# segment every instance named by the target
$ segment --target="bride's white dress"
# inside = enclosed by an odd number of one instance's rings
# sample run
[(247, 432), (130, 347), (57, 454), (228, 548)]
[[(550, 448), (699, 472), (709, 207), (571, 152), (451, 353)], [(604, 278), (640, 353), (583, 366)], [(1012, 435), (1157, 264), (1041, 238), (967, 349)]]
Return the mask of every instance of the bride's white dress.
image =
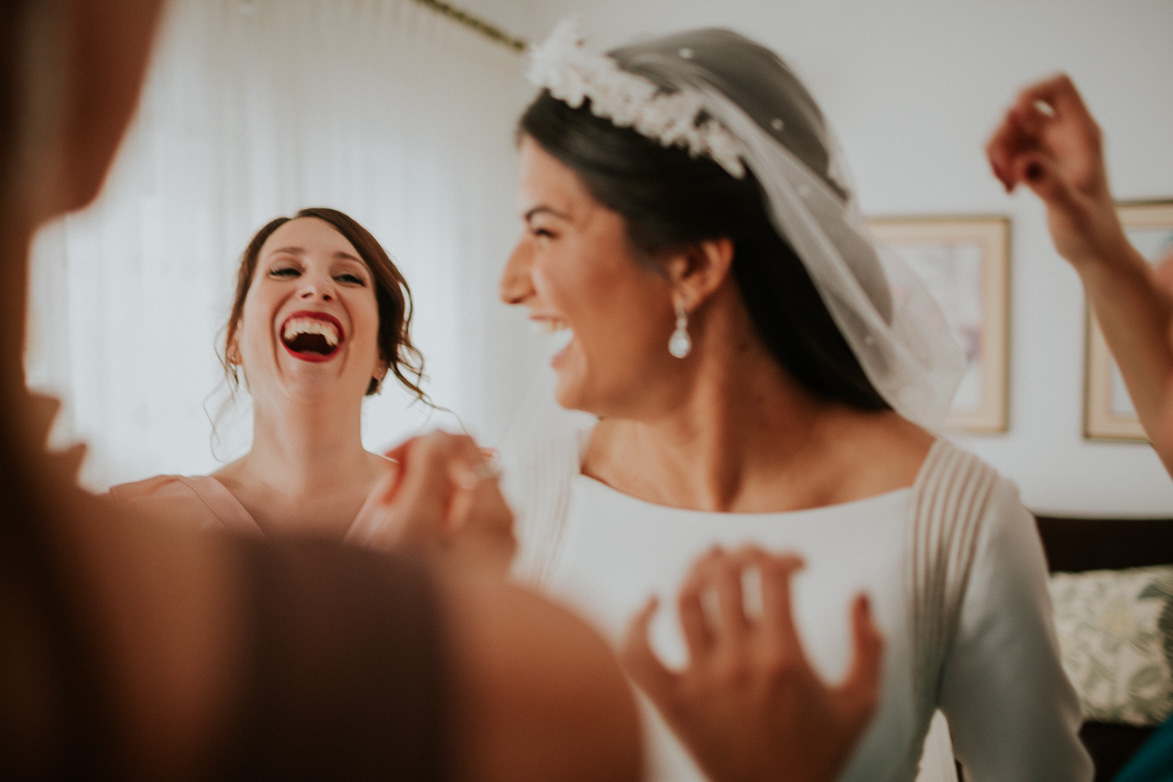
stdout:
[[(562, 519), (535, 518), (541, 504), (529, 503), (543, 467), (536, 472), (523, 470), (507, 488), (518, 510), (522, 552), (520, 568), (548, 593), (574, 606), (617, 642), (631, 616), (655, 593), (662, 607), (652, 626), (652, 642), (666, 662), (683, 662), (685, 649), (672, 606), (683, 576), (694, 559), (714, 545), (733, 546), (752, 541), (771, 550), (797, 552), (807, 563), (794, 585), (795, 616), (809, 657), (824, 676), (836, 681), (846, 670), (850, 648), (849, 604), (855, 594), (866, 590), (885, 641), (881, 700), (875, 716), (841, 778), (855, 782), (915, 780), (927, 718), (914, 694), (913, 621), (907, 574), (910, 564), (904, 532), (912, 489), (899, 490), (852, 503), (786, 513), (729, 514), (683, 510), (640, 501), (581, 474), (571, 476)], [(1079, 705), (1059, 662), (1045, 577), (1045, 562), (1032, 517), (1021, 504), (1012, 482), (999, 480), (980, 525), (956, 636), (943, 662), (937, 705), (948, 717), (956, 753), (973, 781), (991, 782), (1091, 780), (1091, 764), (1078, 739)], [(650, 706), (645, 703), (649, 736), (649, 779), (677, 782), (704, 778)], [(930, 746), (922, 779), (949, 779), (953, 772), (947, 742)], [(561, 521), (552, 544), (546, 528)]]

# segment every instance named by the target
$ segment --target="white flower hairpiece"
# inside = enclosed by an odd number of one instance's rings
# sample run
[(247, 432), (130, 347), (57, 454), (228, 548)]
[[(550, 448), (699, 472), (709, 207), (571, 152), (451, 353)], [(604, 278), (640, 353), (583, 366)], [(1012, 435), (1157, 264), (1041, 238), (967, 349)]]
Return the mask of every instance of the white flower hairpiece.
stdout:
[(616, 61), (605, 55), (588, 50), (575, 18), (561, 21), (547, 40), (531, 49), (528, 79), (536, 86), (548, 90), (552, 96), (575, 108), (580, 107), (585, 99), (590, 98), (592, 114), (609, 120), (618, 127), (629, 127), (666, 147), (675, 145), (687, 149), (692, 156), (704, 155), (716, 162), (733, 177), (740, 179), (745, 174), (740, 141), (713, 118), (700, 119), (704, 109), (704, 98), (699, 92), (686, 88), (668, 93), (648, 79), (621, 69)]

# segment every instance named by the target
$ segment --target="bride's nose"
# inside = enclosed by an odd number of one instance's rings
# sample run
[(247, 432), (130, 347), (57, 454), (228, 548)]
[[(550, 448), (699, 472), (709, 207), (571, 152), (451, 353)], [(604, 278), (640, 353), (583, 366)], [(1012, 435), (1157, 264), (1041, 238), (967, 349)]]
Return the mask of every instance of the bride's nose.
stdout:
[(532, 249), (523, 238), (516, 246), (507, 261), (499, 283), (499, 293), (501, 300), (510, 305), (522, 304), (533, 292), (533, 288), (530, 270), (532, 263)]

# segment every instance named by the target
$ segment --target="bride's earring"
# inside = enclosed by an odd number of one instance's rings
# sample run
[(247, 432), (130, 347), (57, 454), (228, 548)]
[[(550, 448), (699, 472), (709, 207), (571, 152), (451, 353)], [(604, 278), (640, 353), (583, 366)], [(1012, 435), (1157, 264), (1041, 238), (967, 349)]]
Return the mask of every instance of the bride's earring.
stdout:
[(692, 342), (687, 330), (688, 316), (682, 304), (676, 300), (675, 305), (676, 319), (676, 326), (669, 339), (668, 348), (670, 354), (677, 358), (682, 359), (690, 354), (692, 347)]

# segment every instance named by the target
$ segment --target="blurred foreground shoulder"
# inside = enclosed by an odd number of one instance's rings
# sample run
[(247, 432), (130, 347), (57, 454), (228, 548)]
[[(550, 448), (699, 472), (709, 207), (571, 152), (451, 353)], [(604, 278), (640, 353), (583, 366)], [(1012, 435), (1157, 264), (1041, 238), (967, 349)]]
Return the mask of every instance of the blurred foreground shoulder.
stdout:
[(523, 588), (500, 581), (459, 576), (443, 584), (442, 595), (449, 621), (450, 654), (458, 723), (453, 728), (458, 745), (468, 749), (459, 760), (458, 778), (472, 780), (637, 780), (642, 774), (641, 731), (633, 693), (613, 654), (600, 635), (574, 614)]
[(222, 530), (226, 528), (245, 533), (257, 531), (251, 518), (237, 519), (243, 509), (214, 478), (207, 476), (181, 476), (164, 474), (136, 481), (111, 486), (106, 496), (125, 509), (133, 509), (145, 518), (173, 524), (193, 530)]

